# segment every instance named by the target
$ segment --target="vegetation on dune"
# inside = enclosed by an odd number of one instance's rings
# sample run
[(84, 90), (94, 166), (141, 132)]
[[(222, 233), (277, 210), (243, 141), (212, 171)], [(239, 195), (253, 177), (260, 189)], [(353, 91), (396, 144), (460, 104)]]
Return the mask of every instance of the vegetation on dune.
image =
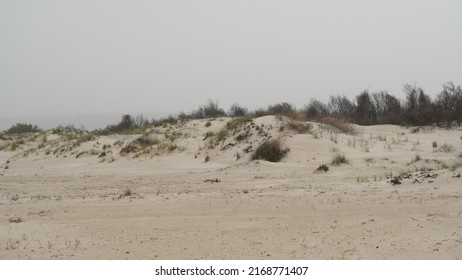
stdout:
[(349, 162), (346, 157), (343, 153), (337, 153), (333, 156), (331, 164), (337, 166), (344, 164), (349, 164)]
[(280, 140), (270, 140), (263, 143), (258, 147), (254, 153), (251, 158), (253, 160), (259, 160), (259, 159), (271, 162), (277, 162), (281, 160), (289, 151), (289, 149), (284, 149)]
[(36, 125), (29, 124), (25, 123), (17, 123), (13, 125), (9, 128), (10, 129), (5, 130), (5, 134), (19, 134), (30, 133), (41, 132), (41, 129)]

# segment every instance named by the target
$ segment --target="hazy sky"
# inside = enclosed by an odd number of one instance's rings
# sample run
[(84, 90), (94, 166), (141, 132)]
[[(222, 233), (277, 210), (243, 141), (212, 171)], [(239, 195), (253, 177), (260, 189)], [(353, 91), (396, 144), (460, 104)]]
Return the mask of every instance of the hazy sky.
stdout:
[(402, 97), (402, 84), (415, 83), (433, 96), (440, 91), (444, 82), (451, 80), (462, 85), (462, 1), (370, 1), (245, 0), (123, 1), (108, 0), (42, 1), (0, 0), (0, 117), (35, 115), (66, 115), (80, 113), (149, 111), (154, 112), (189, 112), (208, 99), (217, 100), (226, 110), (234, 101), (251, 109), (282, 101), (292, 102), (300, 108), (313, 97), (326, 101), (329, 95), (344, 94), (350, 97), (356, 96), (361, 90), (386, 90), (398, 97)]

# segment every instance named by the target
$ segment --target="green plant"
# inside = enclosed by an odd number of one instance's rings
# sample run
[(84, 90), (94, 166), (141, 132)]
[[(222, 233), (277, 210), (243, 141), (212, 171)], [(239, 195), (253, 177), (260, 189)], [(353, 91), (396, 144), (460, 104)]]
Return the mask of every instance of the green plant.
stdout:
[(226, 126), (227, 128), (227, 129), (231, 130), (231, 131), (236, 129), (242, 125), (248, 122), (252, 123), (253, 121), (251, 117), (239, 117), (227, 122)]
[(39, 132), (41, 131), (38, 127), (37, 125), (28, 124), (24, 123), (17, 123), (13, 125), (8, 129), (4, 131), (7, 134), (21, 134), (33, 132)]
[(280, 140), (270, 140), (263, 143), (258, 147), (254, 153), (251, 158), (252, 160), (256, 160), (260, 159), (272, 162), (277, 162), (279, 161), (288, 153), (289, 149), (284, 149)]
[(328, 165), (324, 164), (322, 164), (315, 170), (321, 172), (325, 172), (329, 171), (329, 169)]
[(211, 126), (211, 122), (209, 121), (207, 121), (205, 125), (205, 127), (210, 127)]
[(409, 132), (414, 133), (419, 133), (420, 131), (420, 127), (415, 127), (410, 129), (412, 130)]
[(130, 197), (136, 194), (134, 191), (129, 188), (126, 188), (126, 190), (125, 188), (119, 196), (119, 198)]
[(349, 162), (343, 153), (337, 153), (332, 159), (332, 165), (336, 165), (336, 166), (344, 164), (348, 164)]

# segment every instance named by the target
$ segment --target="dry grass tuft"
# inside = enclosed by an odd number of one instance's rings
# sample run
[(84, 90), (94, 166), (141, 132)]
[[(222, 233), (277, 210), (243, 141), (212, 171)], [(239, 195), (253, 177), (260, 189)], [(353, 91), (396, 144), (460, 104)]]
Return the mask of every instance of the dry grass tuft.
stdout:
[(343, 153), (337, 153), (333, 158), (331, 164), (337, 166), (344, 164), (349, 164), (349, 161), (348, 161)]
[(281, 160), (289, 151), (289, 149), (284, 149), (280, 140), (271, 140), (265, 142), (258, 147), (255, 152), (252, 156), (251, 160), (256, 160), (260, 159), (272, 162), (277, 162)]
[(352, 135), (357, 134), (357, 132), (355, 128), (352, 124), (348, 122), (344, 119), (330, 117), (326, 117), (319, 120), (320, 123), (326, 124), (336, 128), (342, 132), (346, 134), (350, 134)]

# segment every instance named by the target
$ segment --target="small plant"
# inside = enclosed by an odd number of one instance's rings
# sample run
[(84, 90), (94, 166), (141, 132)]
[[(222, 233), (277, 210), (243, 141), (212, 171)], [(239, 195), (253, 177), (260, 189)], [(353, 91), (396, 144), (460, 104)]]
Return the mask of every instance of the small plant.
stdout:
[(241, 155), (238, 151), (236, 154), (236, 160), (239, 160), (241, 157)]
[(329, 171), (329, 169), (328, 165), (324, 164), (321, 164), (316, 170), (316, 171), (321, 172), (325, 172)]
[(455, 149), (452, 145), (444, 143), (439, 149), (440, 152), (444, 152), (449, 153), (453, 152)]
[(227, 121), (226, 127), (231, 131), (236, 129), (247, 122), (252, 123), (253, 121), (251, 117), (238, 117), (240, 118), (236, 118), (228, 122)]
[(433, 141), (432, 144), (433, 150), (435, 150), (438, 146), (438, 145), (437, 141)]
[(342, 153), (337, 153), (333, 158), (331, 164), (337, 166), (344, 164), (348, 164), (349, 162), (346, 158), (344, 154)]
[(11, 143), (10, 147), (11, 151), (15, 151), (18, 147), (18, 143), (15, 141)]
[(18, 218), (10, 218), (9, 221), (11, 223), (21, 223), (25, 221), (20, 217), (16, 217)]
[(412, 130), (409, 132), (416, 134), (414, 133), (419, 133), (420, 131), (420, 127), (415, 127), (410, 129)]
[(216, 134), (214, 132), (210, 131), (206, 132), (206, 133), (203, 140), (205, 140), (214, 136)]
[(126, 197), (130, 197), (136, 194), (134, 191), (129, 188), (125, 188), (127, 189), (123, 190), (122, 194), (119, 195), (119, 199)]
[(207, 121), (205, 125), (205, 127), (210, 127), (211, 126), (211, 122), (209, 121)]
[(284, 149), (282, 148), (282, 144), (280, 140), (271, 140), (263, 143), (257, 148), (251, 159), (256, 160), (260, 159), (272, 162), (277, 162), (279, 161), (288, 153), (289, 149)]
[(370, 157), (366, 158), (363, 160), (368, 163), (370, 163), (374, 162), (374, 159)]
[(211, 156), (207, 155), (204, 160), (205, 162), (209, 162), (210, 161), (210, 157)]

